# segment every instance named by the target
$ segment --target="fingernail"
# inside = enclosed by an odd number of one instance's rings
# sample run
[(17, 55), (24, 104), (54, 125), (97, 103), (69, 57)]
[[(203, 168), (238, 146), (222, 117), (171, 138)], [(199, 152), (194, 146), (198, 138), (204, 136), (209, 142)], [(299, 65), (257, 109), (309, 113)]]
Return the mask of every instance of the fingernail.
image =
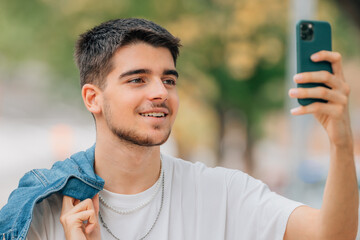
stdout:
[(295, 82), (302, 79), (302, 75), (300, 74), (296, 74), (294, 77), (294, 82)]
[(318, 54), (314, 54), (310, 57), (312, 58), (310, 59), (314, 61), (315, 59), (315, 61), (318, 60), (319, 56)]
[(290, 89), (289, 91), (289, 95), (292, 96), (296, 96), (298, 92), (298, 90), (296, 89)]
[(292, 114), (297, 113), (298, 113), (300, 109), (300, 107), (295, 108), (291, 109), (291, 113), (294, 113)]

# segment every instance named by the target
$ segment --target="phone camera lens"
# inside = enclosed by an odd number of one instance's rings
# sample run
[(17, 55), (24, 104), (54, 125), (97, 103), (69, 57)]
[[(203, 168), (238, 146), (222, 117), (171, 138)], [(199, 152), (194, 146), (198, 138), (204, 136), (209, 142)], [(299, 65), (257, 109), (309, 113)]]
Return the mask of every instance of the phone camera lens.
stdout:
[(303, 40), (307, 41), (311, 41), (313, 38), (314, 32), (313, 28), (313, 24), (308, 22), (306, 23), (301, 23), (300, 26), (300, 38)]
[(305, 30), (309, 27), (305, 24), (301, 24), (300, 27), (301, 30)]

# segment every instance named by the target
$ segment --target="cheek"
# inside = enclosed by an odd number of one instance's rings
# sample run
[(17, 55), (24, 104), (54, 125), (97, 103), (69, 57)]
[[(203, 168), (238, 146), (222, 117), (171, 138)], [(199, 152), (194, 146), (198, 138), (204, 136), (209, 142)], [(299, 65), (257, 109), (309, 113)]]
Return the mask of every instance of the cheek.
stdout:
[(174, 94), (174, 95), (171, 102), (172, 102), (172, 106), (170, 107), (172, 107), (173, 115), (176, 116), (177, 114), (177, 113), (179, 106), (179, 98), (177, 94), (178, 93)]
[(116, 118), (123, 118), (133, 113), (133, 107), (134, 101), (131, 101), (131, 99), (124, 96), (125, 97), (113, 96), (109, 96), (106, 101), (104, 101), (103, 107), (106, 108), (111, 111), (111, 115)]

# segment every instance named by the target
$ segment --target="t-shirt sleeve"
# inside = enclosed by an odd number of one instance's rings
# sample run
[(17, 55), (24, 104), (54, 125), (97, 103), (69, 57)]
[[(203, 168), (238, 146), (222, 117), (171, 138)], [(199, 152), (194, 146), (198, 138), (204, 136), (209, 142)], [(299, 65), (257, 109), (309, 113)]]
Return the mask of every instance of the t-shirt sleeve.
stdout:
[(245, 237), (242, 239), (271, 240), (278, 240), (283, 239), (288, 219), (293, 210), (303, 204), (298, 202), (290, 200), (271, 191), (266, 184), (240, 171), (236, 171), (230, 176), (228, 183), (228, 205), (227, 209), (228, 213), (228, 229), (229, 239), (239, 239), (236, 237), (240, 236)]
[(60, 221), (61, 205), (62, 207), (61, 195), (55, 194), (39, 203), (34, 206), (33, 216), (32, 220), (27, 236), (26, 240), (42, 240), (65, 239), (65, 235), (64, 235)]

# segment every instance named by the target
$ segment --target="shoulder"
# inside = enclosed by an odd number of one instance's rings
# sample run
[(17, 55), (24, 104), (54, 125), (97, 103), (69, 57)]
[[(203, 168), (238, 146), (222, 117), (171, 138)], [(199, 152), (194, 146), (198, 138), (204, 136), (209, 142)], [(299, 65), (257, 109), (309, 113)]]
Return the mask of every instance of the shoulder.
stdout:
[(269, 187), (261, 181), (239, 170), (220, 167), (207, 167), (204, 163), (198, 162), (194, 163), (178, 158), (164, 154), (162, 154), (163, 161), (166, 166), (165, 167), (172, 173), (173, 181), (178, 179), (183, 182), (186, 181), (190, 181), (193, 183), (204, 183), (208, 185), (212, 184), (213, 187), (221, 185), (222, 187), (226, 186), (229, 191), (233, 191), (238, 193), (256, 190), (263, 191)]
[(18, 188), (23, 188), (39, 186), (46, 187), (54, 181), (62, 177), (69, 175), (70, 173), (74, 174), (78, 174), (78, 168), (76, 164), (73, 159), (68, 158), (62, 161), (58, 161), (54, 163), (50, 169), (43, 168), (41, 169), (33, 169), (25, 174), (20, 180)]
[(31, 171), (36, 178), (45, 186), (61, 178), (68, 177), (69, 175), (80, 176), (85, 176), (96, 181), (98, 180), (95, 174), (93, 169), (94, 155), (94, 146), (85, 151), (81, 151), (74, 154), (68, 158), (62, 161), (58, 161), (54, 163), (50, 169), (35, 169)]
[(171, 172), (174, 178), (181, 178), (182, 180), (186, 179), (190, 179), (202, 182), (204, 181), (211, 182), (220, 183), (224, 184), (224, 183), (228, 184), (233, 180), (231, 180), (236, 173), (240, 175), (245, 174), (238, 170), (229, 169), (221, 167), (207, 167), (204, 163), (200, 162), (195, 163), (171, 156), (162, 153), (163, 162), (166, 169)]

